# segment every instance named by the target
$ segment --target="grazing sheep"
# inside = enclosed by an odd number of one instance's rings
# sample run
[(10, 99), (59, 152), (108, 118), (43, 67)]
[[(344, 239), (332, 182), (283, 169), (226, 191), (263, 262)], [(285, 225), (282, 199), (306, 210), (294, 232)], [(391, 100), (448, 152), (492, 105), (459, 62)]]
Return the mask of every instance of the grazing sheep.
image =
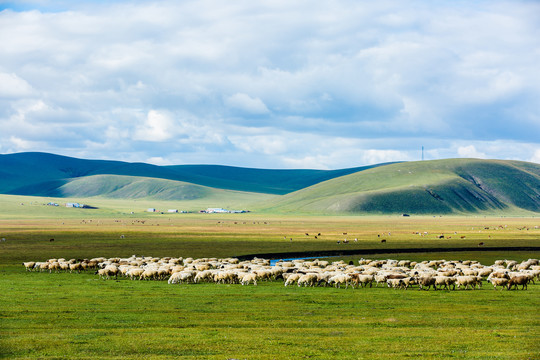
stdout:
[(522, 290), (523, 290), (527, 289), (527, 285), (529, 281), (529, 277), (525, 275), (519, 275), (521, 276), (517, 276), (511, 277), (509, 281), (508, 279), (507, 288), (508, 290), (512, 289), (513, 286), (515, 288), (513, 289), (518, 289), (518, 285), (522, 285)]
[(501, 278), (510, 279), (509, 272), (507, 271), (494, 271), (488, 276), (488, 280), (489, 280), (493, 278)]
[(436, 282), (436, 278), (432, 276), (423, 276), (418, 278), (419, 290), (425, 289), (423, 290), (429, 290), (433, 285), (434, 290), (437, 290), (437, 287), (435, 286)]
[(401, 285), (405, 291), (409, 286), (411, 286), (418, 283), (417, 282), (416, 278), (412, 277), (407, 277), (409, 278), (401, 279)]
[(490, 281), (496, 290), (497, 286), (501, 286), (501, 291), (503, 287), (505, 287), (508, 283), (509, 279), (505, 278), (498, 278), (494, 277), (490, 279), (488, 279), (488, 281), (489, 283)]
[(393, 288), (396, 289), (396, 288), (400, 289), (404, 288), (405, 284), (402, 278), (398, 279), (387, 279), (387, 284), (389, 288)]
[(301, 275), (302, 274), (296, 273), (292, 273), (287, 276), (286, 275), (286, 280), (284, 284), (284, 286), (286, 286), (291, 285), (295, 283), (300, 279)]
[(25, 267), (26, 271), (32, 271), (34, 267), (37, 264), (34, 262), (23, 262), (23, 266)]
[(376, 274), (378, 275), (374, 275), (374, 279), (376, 283), (376, 286), (377, 288), (380, 283), (386, 283), (387, 278), (387, 274)]
[(180, 272), (175, 273), (169, 278), (168, 283), (171, 284), (177, 284), (188, 283), (193, 282), (195, 276), (195, 272), (191, 271), (182, 271)]
[(439, 275), (434, 277), (435, 281), (434, 288), (437, 289), (437, 286), (442, 287), (444, 287), (444, 289), (449, 290), (449, 286), (453, 286), (453, 290), (455, 290), (456, 279), (455, 277)]
[(318, 277), (316, 273), (310, 273), (300, 276), (300, 277), (297, 282), (297, 283), (300, 288), (303, 284), (304, 287), (308, 286), (313, 287), (318, 280)]
[(144, 271), (144, 269), (135, 267), (137, 268), (128, 269), (127, 273), (126, 271), (126, 276), (129, 276), (132, 281), (135, 277), (136, 277), (140, 278)]
[(200, 271), (195, 275), (194, 282), (194, 283), (205, 282), (213, 281), (213, 275), (212, 271), (208, 270), (202, 270), (204, 271)]
[(466, 289), (470, 286), (474, 291), (476, 285), (478, 284), (478, 278), (474, 276), (459, 276), (457, 277), (456, 278), (456, 283), (458, 288), (464, 287), (464, 289)]
[(253, 285), (257, 286), (257, 275), (254, 273), (249, 273), (245, 275), (244, 275), (241, 280), (241, 285), (249, 285), (251, 281), (252, 283), (253, 281)]
[(367, 287), (368, 283), (371, 288), (374, 280), (374, 275), (356, 274), (350, 274), (351, 278), (351, 284), (354, 288), (355, 283), (358, 287), (359, 284), (362, 287)]
[(97, 270), (95, 274), (98, 274), (100, 278), (104, 280), (106, 279), (110, 279), (110, 277), (114, 275), (116, 279), (116, 277), (118, 272), (116, 271), (114, 271), (114, 269), (110, 267), (106, 267), (102, 269)]
[(513, 261), (507, 261), (506, 266), (507, 269), (514, 270), (515, 267), (517, 267), (518, 263), (519, 262), (515, 261), (511, 260)]
[(403, 279), (407, 277), (407, 275), (405, 274), (398, 274), (392, 273), (387, 275), (387, 279)]
[(330, 284), (334, 284), (335, 287), (340, 288), (341, 284), (345, 284), (346, 288), (348, 288), (348, 286), (350, 279), (350, 275), (346, 274), (337, 274), (339, 275), (335, 275), (328, 279), (328, 283)]
[(68, 265), (71, 274), (74, 270), (77, 270), (78, 273), (80, 273), (82, 269), (81, 263), (73, 263)]
[(257, 277), (261, 280), (266, 280), (264, 281), (271, 280), (273, 273), (272, 275), (272, 270), (268, 269), (263, 269), (254, 271), (257, 275)]

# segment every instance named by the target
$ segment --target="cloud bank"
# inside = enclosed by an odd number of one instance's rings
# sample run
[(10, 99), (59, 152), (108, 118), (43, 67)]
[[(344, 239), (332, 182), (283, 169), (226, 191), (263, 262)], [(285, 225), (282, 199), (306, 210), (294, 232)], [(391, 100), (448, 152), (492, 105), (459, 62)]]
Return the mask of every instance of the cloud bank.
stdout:
[(24, 151), (45, 151), (88, 158), (146, 161), (162, 164), (206, 163), (275, 168), (341, 168), (398, 160), (420, 160), (423, 145), (426, 159), (465, 157), (512, 159), (538, 162), (540, 147), (540, 25), (540, 4), (530, 1), (460, 1), (424, 2), (381, 1), (373, 2), (337, 1), (317, 3), (298, 1), (226, 2), (207, 0), (176, 3), (161, 1), (21, 1), (16, 4), (0, 2), (0, 153)]

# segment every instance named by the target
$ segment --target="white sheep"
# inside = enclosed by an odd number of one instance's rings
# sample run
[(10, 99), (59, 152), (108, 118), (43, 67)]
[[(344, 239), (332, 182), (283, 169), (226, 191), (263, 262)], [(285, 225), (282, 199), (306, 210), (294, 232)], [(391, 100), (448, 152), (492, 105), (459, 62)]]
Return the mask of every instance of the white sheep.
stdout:
[(457, 277), (456, 278), (456, 282), (458, 289), (462, 286), (466, 289), (470, 286), (473, 291), (478, 283), (478, 278), (474, 276), (459, 276)]
[(249, 285), (251, 281), (254, 285), (257, 286), (257, 274), (253, 273), (248, 273), (243, 276), (241, 280), (241, 285)]
[(348, 288), (348, 285), (351, 278), (350, 275), (346, 274), (337, 274), (339, 275), (335, 275), (328, 279), (328, 283), (330, 284), (334, 284), (334, 287), (341, 288), (339, 287), (343, 284), (345, 284), (346, 288)]
[(444, 289), (449, 290), (449, 286), (453, 286), (453, 290), (455, 290), (456, 277), (446, 276), (441, 275), (439, 276), (435, 276), (434, 278), (435, 280), (434, 287), (436, 290), (438, 285), (440, 287), (438, 288), (444, 287)]
[[(285, 279), (284, 286), (286, 286), (291, 285), (297, 282), (301, 276), (301, 274), (299, 273), (291, 273), (286, 276), (286, 281)], [(286, 275), (285, 273), (284, 275)]]
[(302, 275), (300, 278), (299, 278), (297, 283), (299, 287), (304, 286), (309, 286), (313, 287), (318, 281), (318, 277), (316, 273), (310, 273)]
[(35, 265), (36, 265), (36, 262), (23, 262), (23, 266), (25, 267), (26, 271), (31, 271), (33, 270)]
[(404, 287), (403, 279), (396, 279), (390, 278), (385, 282), (387, 282), (387, 286), (390, 288), (402, 288), (403, 285)]
[(508, 283), (509, 279), (505, 278), (500, 278), (494, 277), (490, 279), (488, 279), (488, 282), (492, 282), (491, 283), (494, 287), (495, 290), (498, 287), (496, 286), (501, 286), (501, 291)]
[(182, 271), (180, 272), (175, 273), (169, 278), (168, 283), (171, 284), (177, 284), (188, 283), (193, 282), (195, 276), (195, 272), (193, 271)]
[(144, 269), (136, 267), (132, 268), (131, 268), (126, 271), (125, 275), (130, 277), (131, 281), (132, 280), (136, 277), (140, 278), (142, 274), (144, 271)]

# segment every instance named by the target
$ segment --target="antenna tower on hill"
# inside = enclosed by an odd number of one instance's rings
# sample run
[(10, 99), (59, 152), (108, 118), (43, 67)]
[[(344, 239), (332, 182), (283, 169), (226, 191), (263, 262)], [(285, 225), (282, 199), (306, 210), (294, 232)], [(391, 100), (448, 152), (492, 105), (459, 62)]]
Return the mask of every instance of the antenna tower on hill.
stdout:
[(422, 161), (424, 161), (424, 146), (422, 146)]

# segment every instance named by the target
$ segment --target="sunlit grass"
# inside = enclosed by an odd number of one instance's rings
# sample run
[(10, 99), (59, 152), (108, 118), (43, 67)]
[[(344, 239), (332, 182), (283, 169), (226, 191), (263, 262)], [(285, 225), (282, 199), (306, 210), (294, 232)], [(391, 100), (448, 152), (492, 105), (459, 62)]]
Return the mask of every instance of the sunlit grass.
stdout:
[[(435, 259), (476, 259), (487, 265), (498, 259), (540, 258), (538, 252), (499, 252), (384, 254), (386, 248), (476, 246), (481, 241), (488, 246), (540, 246), (539, 218), (427, 217), (338, 217), (241, 214), (209, 215), (191, 214), (139, 216), (128, 214), (115, 217), (92, 218), (4, 219), (0, 221), (0, 257), (0, 357), (8, 359), (171, 359), (288, 359), (305, 358), (386, 359), (391, 358), (534, 359), (539, 357), (540, 284), (530, 285), (527, 291), (494, 291), (488, 283), (480, 290), (439, 291), (395, 290), (385, 288), (349, 289), (284, 287), (282, 281), (251, 286), (206, 284), (169, 286), (166, 282), (118, 280), (103, 281), (91, 272), (82, 274), (26, 272), (20, 262), (62, 257), (69, 258), (128, 256), (134, 255), (161, 256), (224, 257), (246, 254), (351, 249), (379, 249), (381, 254), (368, 257), (418, 260)], [(352, 241), (347, 244), (336, 242), (346, 237)], [(362, 256), (342, 258), (355, 261)]]
[(103, 281), (90, 274), (26, 273), (19, 268), (9, 267), (1, 272), (1, 347), (4, 358), (162, 358), (179, 357), (188, 359), (210, 358), (288, 359), (292, 357), (340, 358), (386, 358), (390, 356), (418, 356), (426, 358), (535, 358), (538, 352), (540, 285), (529, 286), (529, 291), (496, 291), (486, 286), (481, 290), (428, 292), (415, 290), (399, 291), (386, 288), (351, 289), (283, 287), (282, 282), (265, 283), (255, 286), (203, 284), (191, 285), (169, 285), (165, 282), (119, 280)]

